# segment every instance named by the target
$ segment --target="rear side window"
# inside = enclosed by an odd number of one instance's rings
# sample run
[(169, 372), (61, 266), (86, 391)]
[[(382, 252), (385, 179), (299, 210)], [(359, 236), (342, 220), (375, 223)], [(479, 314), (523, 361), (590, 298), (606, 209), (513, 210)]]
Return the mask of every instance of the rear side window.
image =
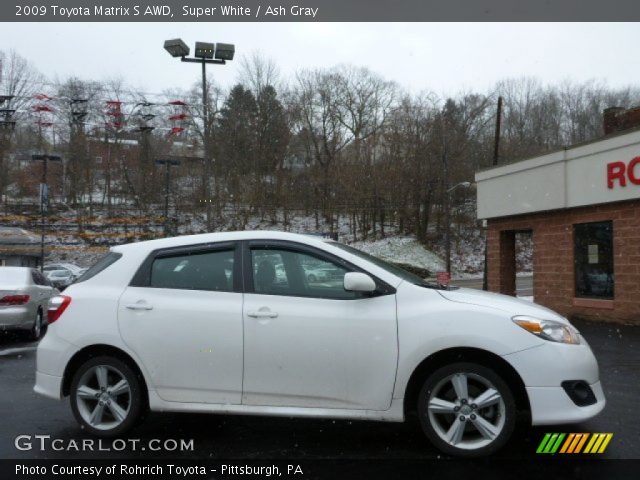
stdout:
[(151, 268), (150, 286), (157, 288), (215, 291), (233, 292), (234, 256), (234, 249), (213, 251), (195, 252), (154, 258)]
[(113, 264), (117, 261), (122, 257), (121, 253), (114, 252), (110, 252), (101, 258), (82, 275), (73, 283), (79, 283), (87, 280), (93, 277), (101, 272)]

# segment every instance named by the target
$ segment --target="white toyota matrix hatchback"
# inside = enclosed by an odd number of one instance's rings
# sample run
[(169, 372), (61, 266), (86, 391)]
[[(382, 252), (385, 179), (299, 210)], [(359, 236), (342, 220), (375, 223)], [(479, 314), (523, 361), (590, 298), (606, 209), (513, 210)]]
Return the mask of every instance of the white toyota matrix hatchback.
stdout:
[(82, 427), (97, 436), (120, 436), (135, 425), (146, 410), (359, 419), (402, 422), (409, 413), (416, 412), (426, 435), (445, 454), (476, 456), (493, 453), (507, 442), (521, 413), (535, 426), (584, 421), (596, 415), (606, 406), (596, 360), (586, 340), (565, 318), (543, 307), (506, 296), (465, 289), (440, 288), (398, 268), (343, 244), (303, 235), (255, 231), (206, 234), (149, 241), (115, 247), (62, 295), (51, 300), (48, 332), (38, 346), (35, 392), (57, 399), (69, 396), (73, 413)]

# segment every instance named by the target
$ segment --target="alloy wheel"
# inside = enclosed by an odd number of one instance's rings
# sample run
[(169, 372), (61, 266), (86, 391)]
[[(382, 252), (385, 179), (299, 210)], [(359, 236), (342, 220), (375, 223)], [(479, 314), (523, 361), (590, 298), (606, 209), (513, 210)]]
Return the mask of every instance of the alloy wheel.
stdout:
[(86, 423), (99, 430), (111, 430), (122, 424), (129, 414), (131, 407), (131, 388), (124, 374), (114, 367), (109, 365), (95, 365), (86, 371), (80, 379), (75, 393), (78, 412)]
[(431, 391), (428, 397), (427, 410), (428, 420), (436, 434), (445, 442), (451, 446), (459, 449), (474, 450), (482, 448), (493, 442), (500, 434), (505, 427), (506, 411), (505, 402), (499, 391), (490, 380), (476, 373), (466, 372), (458, 372), (442, 378)]

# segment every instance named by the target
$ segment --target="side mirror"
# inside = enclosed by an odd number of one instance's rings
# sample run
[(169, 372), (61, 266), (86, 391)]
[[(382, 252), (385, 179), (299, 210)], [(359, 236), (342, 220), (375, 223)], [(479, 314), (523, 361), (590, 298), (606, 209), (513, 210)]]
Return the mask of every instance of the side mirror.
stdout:
[(376, 285), (374, 280), (368, 275), (364, 273), (358, 272), (347, 272), (344, 277), (344, 288), (346, 291), (367, 292), (372, 292), (376, 290)]

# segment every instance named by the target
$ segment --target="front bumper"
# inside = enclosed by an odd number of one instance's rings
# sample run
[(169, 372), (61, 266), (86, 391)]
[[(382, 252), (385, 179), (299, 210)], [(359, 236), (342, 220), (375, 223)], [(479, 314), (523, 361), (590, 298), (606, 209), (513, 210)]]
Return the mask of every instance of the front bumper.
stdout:
[[(523, 381), (529, 398), (533, 425), (547, 425), (579, 422), (592, 418), (601, 412), (606, 405), (606, 401), (600, 381), (597, 361), (585, 340), (581, 337), (581, 345), (569, 345), (550, 342), (502, 357), (516, 369)], [(578, 406), (569, 396), (562, 386), (563, 381), (581, 380), (590, 386), (596, 401), (590, 405)]]
[(604, 409), (606, 402), (600, 381), (590, 385), (596, 399), (596, 403), (586, 406), (577, 406), (569, 397), (562, 387), (526, 387), (531, 409), (531, 419), (533, 425), (547, 425), (575, 423), (587, 420), (596, 416)]

